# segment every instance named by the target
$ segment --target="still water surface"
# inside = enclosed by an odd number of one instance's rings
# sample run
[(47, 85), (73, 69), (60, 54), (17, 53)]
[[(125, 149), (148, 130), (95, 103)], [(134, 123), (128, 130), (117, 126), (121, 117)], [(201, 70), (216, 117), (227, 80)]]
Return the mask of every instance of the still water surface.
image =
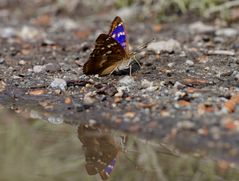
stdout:
[(198, 158), (192, 155), (188, 155), (180, 153), (170, 146), (155, 140), (149, 140), (115, 130), (111, 130), (104, 126), (92, 123), (88, 124), (71, 125), (63, 123), (53, 124), (43, 120), (22, 117), (15, 113), (7, 111), (1, 111), (0, 124), (0, 138), (1, 142), (0, 149), (0, 180), (6, 181), (11, 180), (16, 181), (41, 180), (48, 181), (53, 180), (62, 181), (67, 180), (71, 181), (116, 180), (124, 180), (129, 181), (133, 180), (142, 181), (162, 181), (175, 180), (179, 181), (196, 180), (237, 180), (239, 176), (238, 172), (234, 169), (230, 169), (225, 165), (220, 165), (207, 158)]

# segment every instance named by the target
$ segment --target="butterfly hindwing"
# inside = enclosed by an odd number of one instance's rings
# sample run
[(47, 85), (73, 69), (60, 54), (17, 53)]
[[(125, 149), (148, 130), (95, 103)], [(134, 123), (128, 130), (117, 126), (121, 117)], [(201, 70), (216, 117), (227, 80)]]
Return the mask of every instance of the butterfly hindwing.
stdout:
[(121, 61), (127, 57), (127, 55), (125, 51), (121, 45), (113, 38), (110, 36), (106, 34), (100, 34), (96, 41), (95, 47), (93, 51), (90, 55), (89, 60), (84, 64), (83, 71), (84, 74), (98, 74), (102, 76), (105, 75), (109, 74), (114, 71), (115, 68), (119, 65)]

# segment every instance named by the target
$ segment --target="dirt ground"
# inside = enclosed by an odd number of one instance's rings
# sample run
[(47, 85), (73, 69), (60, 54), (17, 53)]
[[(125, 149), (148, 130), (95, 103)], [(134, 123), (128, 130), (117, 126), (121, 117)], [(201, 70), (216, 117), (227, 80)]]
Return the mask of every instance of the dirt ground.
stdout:
[[(202, 155), (208, 155), (212, 158), (225, 160), (229, 162), (239, 163), (239, 70), (239, 22), (228, 24), (219, 19), (208, 21), (196, 18), (183, 17), (172, 23), (159, 24), (152, 18), (140, 20), (134, 17), (122, 17), (127, 30), (130, 46), (134, 48), (155, 37), (153, 48), (144, 50), (138, 57), (141, 67), (134, 63), (132, 77), (128, 70), (103, 77), (83, 75), (82, 67), (94, 47), (94, 42), (99, 33), (108, 33), (113, 16), (103, 12), (89, 16), (85, 14), (70, 16), (66, 13), (37, 13), (32, 16), (35, 7), (31, 7), (31, 14), (27, 11), (18, 11), (9, 5), (0, 9), (0, 102), (3, 108), (16, 110), (20, 114), (43, 119), (53, 123), (59, 123), (64, 122), (76, 125), (85, 122), (100, 123), (115, 129), (138, 134), (140, 138), (157, 139), (174, 145), (183, 152), (196, 152)], [(165, 45), (170, 39), (174, 39), (178, 45), (171, 50), (166, 47), (161, 51), (157, 53), (158, 46), (157, 42), (165, 41)]]

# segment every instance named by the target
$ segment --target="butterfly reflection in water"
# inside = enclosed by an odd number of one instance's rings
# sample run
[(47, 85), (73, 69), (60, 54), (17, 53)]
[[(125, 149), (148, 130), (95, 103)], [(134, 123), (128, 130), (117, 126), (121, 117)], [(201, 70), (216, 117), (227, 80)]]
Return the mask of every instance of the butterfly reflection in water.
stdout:
[[(100, 76), (104, 76), (112, 73), (117, 70), (121, 70), (129, 67), (130, 63), (134, 57), (135, 53), (133, 52), (129, 52), (129, 48), (128, 43), (126, 32), (122, 22), (121, 18), (117, 16), (113, 21), (110, 30), (108, 34), (100, 34), (96, 40), (95, 47), (88, 60), (84, 65), (83, 68), (83, 73), (87, 75), (92, 74), (99, 74)], [(144, 47), (147, 46), (146, 43)]]
[(114, 168), (116, 163), (117, 156), (119, 152), (121, 149), (120, 145), (116, 143), (116, 142), (112, 136), (109, 129), (104, 128), (95, 126), (91, 126), (87, 124), (81, 124), (78, 128), (78, 136), (83, 145), (85, 152), (86, 163), (85, 166), (86, 170), (89, 175), (96, 175), (98, 172), (101, 177), (104, 180), (108, 179)]

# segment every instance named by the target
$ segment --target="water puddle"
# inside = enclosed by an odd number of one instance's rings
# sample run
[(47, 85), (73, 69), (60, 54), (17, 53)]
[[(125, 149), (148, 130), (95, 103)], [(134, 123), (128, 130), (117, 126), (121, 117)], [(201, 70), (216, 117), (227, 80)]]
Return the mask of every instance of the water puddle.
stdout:
[[(217, 161), (204, 157), (197, 157), (197, 155), (179, 153), (176, 149), (157, 140), (144, 138), (136, 135), (126, 133), (111, 129), (103, 125), (98, 124), (92, 120), (88, 123), (80, 123), (76, 125), (72, 125), (63, 123), (60, 118), (53, 117), (43, 120), (35, 117), (43, 117), (35, 112), (18, 110), (21, 114), (21, 116), (12, 111), (2, 111), (0, 113), (0, 137), (1, 141), (0, 150), (1, 153), (0, 158), (1, 163), (0, 168), (0, 180), (82, 180), (86, 181), (95, 180), (157, 180), (163, 181), (172, 180), (237, 180), (239, 174), (234, 165), (227, 162)], [(46, 114), (43, 115), (47, 118)]]

